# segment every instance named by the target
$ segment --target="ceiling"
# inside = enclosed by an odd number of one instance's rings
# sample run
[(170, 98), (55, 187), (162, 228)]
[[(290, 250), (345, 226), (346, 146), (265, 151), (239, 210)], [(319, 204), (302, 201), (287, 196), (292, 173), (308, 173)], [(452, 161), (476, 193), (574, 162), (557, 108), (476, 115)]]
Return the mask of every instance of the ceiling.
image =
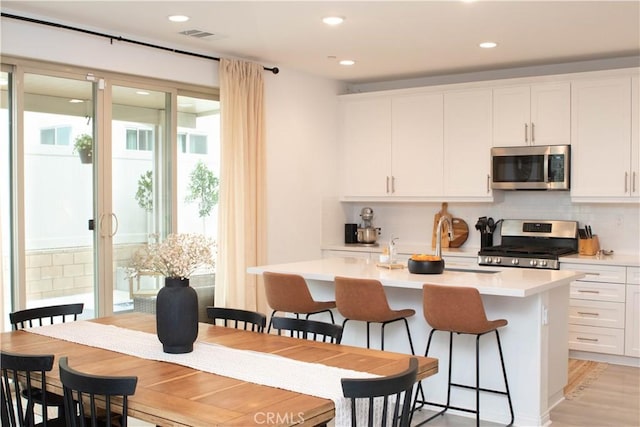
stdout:
[[(258, 62), (265, 66), (296, 70), (349, 83), (365, 83), (597, 59), (605, 59), (640, 55), (640, 1), (632, 1), (365, 1), (30, 1), (4, 1), (0, 3), (3, 12), (54, 22), (210, 56), (230, 56)], [(346, 19), (339, 27), (329, 27), (320, 21), (327, 15), (340, 15)], [(214, 34), (201, 39), (184, 35), (179, 32), (194, 29)], [(185, 23), (168, 22), (167, 17), (175, 13), (192, 17)], [(499, 43), (495, 49), (480, 49), (478, 43), (489, 40)], [(354, 59), (356, 64), (349, 67), (338, 65), (339, 59)]]

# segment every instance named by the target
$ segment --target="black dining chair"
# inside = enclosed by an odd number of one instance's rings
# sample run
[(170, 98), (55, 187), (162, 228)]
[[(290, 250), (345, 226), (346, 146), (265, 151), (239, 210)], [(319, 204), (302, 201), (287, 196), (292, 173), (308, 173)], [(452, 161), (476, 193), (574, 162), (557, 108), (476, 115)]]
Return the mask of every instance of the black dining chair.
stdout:
[(13, 330), (28, 328), (69, 321), (77, 321), (78, 315), (82, 314), (84, 305), (83, 303), (73, 303), (70, 304), (47, 306), (21, 310), (10, 313), (9, 315)]
[[(374, 378), (356, 379), (345, 378), (341, 380), (344, 397), (349, 398), (351, 403), (351, 423), (352, 427), (367, 425), (371, 427), (375, 425), (405, 427), (410, 427), (413, 387), (417, 380), (418, 358), (410, 357), (409, 366), (405, 371), (395, 375)], [(356, 404), (358, 400), (366, 405), (364, 412), (358, 412), (356, 408), (361, 406)], [(376, 405), (381, 405), (378, 411)]]
[(103, 425), (107, 427), (127, 427), (128, 397), (135, 394), (138, 379), (134, 376), (100, 376), (79, 372), (68, 366), (68, 357), (62, 357), (59, 362), (60, 378), (63, 386), (65, 406), (67, 421), (67, 427), (79, 427)]
[(216, 324), (216, 320), (222, 320), (223, 326), (263, 333), (266, 326), (266, 316), (263, 314), (258, 312), (247, 310), (207, 306), (207, 317), (211, 320), (213, 324)]
[[(36, 387), (34, 383), (46, 383), (47, 373), (53, 369), (54, 355), (30, 355), (13, 353), (2, 351), (0, 355), (1, 389), (1, 425), (8, 427), (32, 427), (37, 426), (50, 427), (65, 426), (65, 414), (63, 408), (59, 408), (56, 418), (50, 418), (48, 409), (59, 406), (49, 404), (49, 398), (56, 395), (49, 393), (42, 394), (41, 388)], [(42, 404), (42, 412), (35, 411), (35, 404)]]
[[(56, 323), (64, 323), (70, 321), (76, 321), (79, 315), (83, 313), (84, 303), (70, 303), (72, 304), (55, 305), (33, 308), (15, 311), (9, 314), (10, 321), (13, 330), (17, 330), (48, 325)], [(48, 405), (52, 407), (57, 407), (61, 414), (64, 410), (64, 402), (62, 396), (51, 392), (46, 392)], [(32, 398), (34, 403), (41, 405), (44, 399), (41, 390), (34, 387), (32, 391)]]
[(317, 321), (306, 319), (301, 319), (289, 317), (284, 317), (274, 316), (272, 319), (272, 328), (277, 330), (279, 336), (283, 330), (288, 331), (290, 336), (317, 341), (328, 342), (336, 344), (341, 344), (343, 329), (340, 325)]

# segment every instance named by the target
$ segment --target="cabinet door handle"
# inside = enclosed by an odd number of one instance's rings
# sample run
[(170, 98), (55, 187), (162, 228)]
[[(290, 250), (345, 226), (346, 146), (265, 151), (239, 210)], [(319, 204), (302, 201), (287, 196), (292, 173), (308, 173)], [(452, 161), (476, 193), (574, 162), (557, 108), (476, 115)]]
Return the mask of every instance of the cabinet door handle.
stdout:
[(594, 338), (578, 337), (576, 337), (577, 340), (582, 341), (598, 342), (598, 339)]
[(585, 275), (590, 276), (600, 276), (601, 273), (597, 272), (585, 272)]
[(531, 124), (531, 143), (534, 144), (535, 142), (535, 126), (533, 122)]
[(635, 193), (636, 191), (636, 174), (635, 170), (632, 174), (632, 192)]
[(580, 315), (597, 316), (595, 317), (599, 316), (599, 313), (593, 312), (580, 312), (579, 310), (578, 314)]
[(391, 178), (391, 192), (392, 194), (395, 193), (395, 178), (393, 175)]
[(625, 172), (624, 185), (624, 193), (627, 193), (628, 191), (628, 172)]
[(525, 143), (528, 143), (528, 125), (526, 122), (524, 125), (524, 135)]
[(386, 192), (388, 195), (389, 191), (389, 176), (387, 176), (386, 179)]
[(487, 174), (487, 193), (490, 193), (490, 181), (491, 179), (489, 174)]
[(600, 292), (596, 290), (588, 290), (578, 289), (578, 292), (581, 293), (586, 293), (599, 294)]

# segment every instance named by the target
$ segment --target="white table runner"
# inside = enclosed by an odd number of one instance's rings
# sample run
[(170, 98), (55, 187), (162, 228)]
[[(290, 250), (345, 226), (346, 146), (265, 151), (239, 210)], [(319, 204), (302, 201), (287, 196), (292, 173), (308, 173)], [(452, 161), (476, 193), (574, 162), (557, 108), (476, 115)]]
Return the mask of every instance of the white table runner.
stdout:
[[(54, 338), (113, 351), (146, 359), (175, 363), (206, 372), (254, 383), (333, 400), (336, 408), (335, 426), (351, 426), (349, 401), (342, 396), (341, 378), (373, 378), (379, 375), (295, 360), (272, 354), (230, 348), (220, 345), (196, 341), (193, 352), (184, 354), (170, 354), (163, 352), (162, 345), (156, 335), (124, 328), (87, 321), (70, 322), (26, 329), (26, 331)], [(358, 406), (358, 413), (365, 409)]]

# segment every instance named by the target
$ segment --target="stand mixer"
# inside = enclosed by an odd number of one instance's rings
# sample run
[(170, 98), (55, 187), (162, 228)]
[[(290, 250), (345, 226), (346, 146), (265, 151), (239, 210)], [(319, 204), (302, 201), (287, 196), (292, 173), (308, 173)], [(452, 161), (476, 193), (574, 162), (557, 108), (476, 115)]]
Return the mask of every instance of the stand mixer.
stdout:
[(357, 239), (358, 243), (365, 244), (373, 245), (375, 244), (381, 228), (376, 228), (372, 226), (372, 220), (374, 216), (373, 208), (368, 207), (364, 207), (361, 211), (360, 216), (363, 222), (362, 226), (358, 228), (357, 233)]

